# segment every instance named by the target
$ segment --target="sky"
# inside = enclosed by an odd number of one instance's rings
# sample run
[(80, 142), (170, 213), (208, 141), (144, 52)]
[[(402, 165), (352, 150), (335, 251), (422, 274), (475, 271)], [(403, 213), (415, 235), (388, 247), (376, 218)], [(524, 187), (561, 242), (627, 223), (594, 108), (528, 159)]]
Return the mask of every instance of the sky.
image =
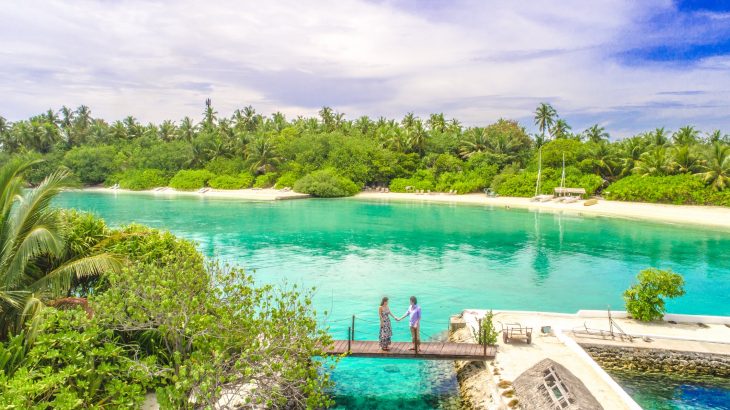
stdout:
[(131, 115), (143, 122), (200, 117), (207, 97), (222, 116), (230, 116), (235, 109), (250, 105), (263, 115), (279, 111), (289, 118), (314, 115), (324, 105), (355, 119), (360, 116), (400, 118), (409, 111), (424, 118), (438, 111), (467, 125), (486, 125), (500, 118), (516, 119), (533, 132), (533, 113), (539, 102), (550, 102), (576, 133), (597, 122), (616, 138), (663, 126), (672, 129), (689, 124), (707, 132), (718, 128), (730, 133), (730, 1), (609, 0), (513, 1), (354, 0), (202, 1), (99, 0), (6, 2), (0, 9), (0, 115), (14, 122), (51, 109), (89, 105), (94, 116), (112, 121)]

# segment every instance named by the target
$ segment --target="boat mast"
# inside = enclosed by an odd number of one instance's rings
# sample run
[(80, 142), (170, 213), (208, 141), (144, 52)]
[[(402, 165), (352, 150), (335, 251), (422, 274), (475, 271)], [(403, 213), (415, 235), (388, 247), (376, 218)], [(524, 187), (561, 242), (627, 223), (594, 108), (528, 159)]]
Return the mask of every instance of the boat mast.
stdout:
[(566, 177), (565, 170), (565, 154), (563, 151), (562, 166), (562, 171), (560, 187), (561, 189), (561, 194), (564, 195), (565, 195), (564, 191), (563, 190), (565, 187), (565, 181)]
[(540, 176), (542, 173), (542, 147), (540, 147), (537, 152), (537, 156), (538, 160), (537, 165), (537, 181), (535, 184), (535, 196), (537, 196), (537, 193), (540, 192)]

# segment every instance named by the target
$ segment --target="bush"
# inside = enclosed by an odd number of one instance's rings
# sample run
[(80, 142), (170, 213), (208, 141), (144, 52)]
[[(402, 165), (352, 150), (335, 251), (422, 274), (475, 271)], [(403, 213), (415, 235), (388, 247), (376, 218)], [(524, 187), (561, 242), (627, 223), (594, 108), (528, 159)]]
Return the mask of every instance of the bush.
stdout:
[[(20, 362), (9, 372), (0, 371), (0, 408), (48, 408), (65, 409), (88, 408), (140, 408), (147, 390), (151, 386), (152, 378), (145, 368), (155, 362), (152, 358), (137, 362), (129, 358), (133, 355), (122, 343), (118, 343), (112, 331), (101, 328), (95, 320), (86, 318), (86, 313), (79, 309), (63, 311), (50, 308), (44, 310), (40, 318), (40, 327), (38, 333)], [(4, 343), (0, 348), (0, 354), (7, 351)]]
[(257, 176), (253, 186), (256, 188), (268, 188), (273, 187), (277, 179), (278, 174), (274, 172), (270, 172)]
[(104, 182), (108, 176), (115, 172), (118, 168), (115, 160), (117, 155), (117, 148), (110, 146), (84, 146), (82, 147), (76, 147), (67, 152), (64, 158), (64, 164), (71, 169), (78, 178), (85, 184), (98, 184)]
[(406, 192), (406, 187), (413, 187), (413, 189), (422, 190), (436, 190), (436, 184), (435, 177), (432, 171), (428, 170), (419, 170), (409, 178), (396, 178), (391, 181), (389, 188), (391, 192)]
[[(534, 195), (537, 178), (537, 172), (526, 171), (522, 171), (512, 174), (505, 174), (503, 177), (495, 178), (494, 189), (503, 196), (530, 197)], [(583, 174), (574, 167), (566, 167), (566, 180), (565, 185), (568, 187), (577, 187), (584, 188), (588, 196), (593, 195), (597, 189), (601, 187), (604, 182), (602, 178), (594, 174)], [(553, 193), (555, 187), (559, 187), (562, 170), (553, 168), (543, 168), (542, 173), (539, 194), (544, 193)]]
[(476, 338), (478, 344), (483, 345), (495, 345), (497, 341), (498, 333), (493, 323), (494, 319), (494, 313), (490, 309), (480, 321), (481, 326), (476, 330), (474, 332), (475, 340)]
[(120, 174), (117, 174), (107, 178), (105, 185), (109, 186), (118, 183), (121, 188), (132, 190), (145, 190), (157, 187), (162, 187), (167, 185), (168, 179), (162, 170), (154, 169), (146, 169), (144, 170), (128, 170)]
[(234, 159), (219, 157), (212, 160), (206, 164), (205, 169), (216, 175), (236, 176), (242, 173), (245, 169), (245, 165), (244, 161), (238, 159)]
[(297, 173), (289, 171), (282, 174), (277, 181), (275, 185), (275, 188), (279, 189), (287, 187), (294, 187), (295, 183), (299, 179), (299, 175)]
[(666, 310), (665, 307), (664, 297), (673, 298), (681, 296), (685, 294), (684, 287), (684, 280), (681, 275), (674, 273), (669, 270), (662, 270), (652, 268), (641, 271), (637, 276), (638, 284), (634, 284), (624, 292), (623, 296), (626, 303), (626, 310), (632, 317), (641, 321), (649, 321), (662, 319)]
[(360, 190), (357, 185), (348, 178), (340, 176), (332, 169), (326, 169), (313, 172), (300, 179), (295, 184), (294, 191), (309, 194), (313, 196), (326, 198), (351, 196), (355, 194)]
[(204, 187), (208, 181), (215, 176), (210, 171), (204, 170), (180, 170), (170, 181), (170, 187), (181, 190), (195, 190)]
[(224, 175), (220, 175), (213, 178), (208, 181), (209, 186), (216, 189), (232, 190), (245, 188), (247, 181), (239, 176)]
[(723, 191), (719, 192), (705, 185), (699, 177), (687, 174), (669, 176), (643, 176), (633, 175), (622, 179), (612, 184), (604, 190), (604, 196), (608, 199), (630, 201), (668, 203), (679, 204), (716, 205), (730, 206), (730, 192)]

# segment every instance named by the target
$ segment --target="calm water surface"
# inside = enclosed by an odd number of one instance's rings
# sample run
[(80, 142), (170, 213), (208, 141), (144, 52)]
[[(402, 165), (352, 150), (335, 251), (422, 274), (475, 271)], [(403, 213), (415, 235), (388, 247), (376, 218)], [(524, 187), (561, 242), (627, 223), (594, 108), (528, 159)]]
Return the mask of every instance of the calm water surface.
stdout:
[[(356, 338), (377, 338), (377, 305), (382, 295), (390, 295), (392, 311), (399, 316), (407, 309), (409, 295), (417, 295), (423, 310), (423, 338), (439, 336), (446, 328), (449, 316), (467, 308), (488, 308), (574, 312), (579, 309), (622, 308), (621, 295), (641, 269), (652, 266), (672, 269), (685, 275), (687, 296), (668, 303), (669, 311), (677, 313), (730, 315), (730, 232), (615, 219), (583, 217), (476, 206), (453, 206), (438, 204), (365, 202), (351, 199), (260, 202), (232, 201), (143, 195), (66, 192), (59, 197), (57, 205), (95, 212), (113, 226), (136, 222), (164, 229), (197, 242), (204, 254), (254, 270), (256, 279), (264, 283), (293, 283), (316, 287), (315, 304), (336, 338), (346, 338), (349, 316), (357, 313)], [(452, 408), (455, 379), (449, 365), (414, 361), (350, 359), (341, 362), (333, 376), (339, 384), (335, 393), (341, 406), (349, 408)], [(394, 340), (410, 340), (406, 323), (394, 323)]]

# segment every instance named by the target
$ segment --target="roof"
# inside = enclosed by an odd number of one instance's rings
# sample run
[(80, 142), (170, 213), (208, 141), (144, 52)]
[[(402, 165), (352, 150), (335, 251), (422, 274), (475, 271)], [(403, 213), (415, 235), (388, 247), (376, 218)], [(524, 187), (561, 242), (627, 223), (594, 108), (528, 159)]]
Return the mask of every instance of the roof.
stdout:
[(513, 385), (522, 406), (526, 409), (570, 409), (593, 410), (603, 410), (603, 408), (582, 382), (566, 368), (553, 360), (546, 358), (524, 372), (514, 381)]
[(564, 194), (585, 194), (586, 190), (583, 188), (567, 188), (555, 187), (554, 190), (555, 193)]

